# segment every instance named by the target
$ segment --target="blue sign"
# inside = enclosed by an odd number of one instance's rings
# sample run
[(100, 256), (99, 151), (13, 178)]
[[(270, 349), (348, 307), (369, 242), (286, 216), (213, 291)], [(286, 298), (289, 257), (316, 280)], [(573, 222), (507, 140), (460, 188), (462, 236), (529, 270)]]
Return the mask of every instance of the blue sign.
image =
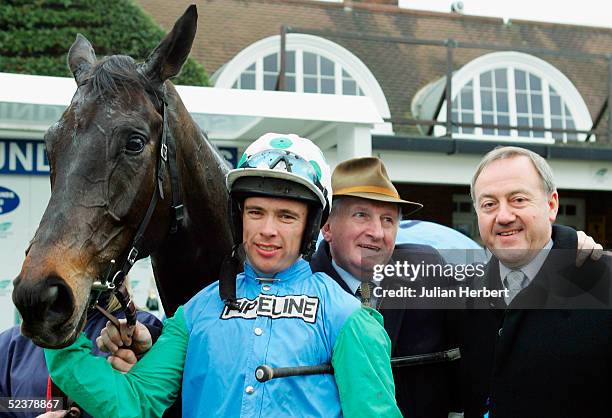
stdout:
[(7, 188), (0, 186), (0, 215), (8, 213), (16, 209), (20, 202), (19, 196), (13, 191)]
[[(0, 174), (40, 175), (49, 175), (50, 169), (48, 160), (45, 149), (44, 141), (28, 140), (0, 139)], [(237, 156), (237, 148), (233, 147), (218, 147), (220, 154), (230, 163), (231, 167), (236, 167), (238, 161)]]
[(49, 165), (45, 149), (44, 141), (26, 140), (0, 139), (0, 174), (14, 174), (37, 175), (49, 175)]

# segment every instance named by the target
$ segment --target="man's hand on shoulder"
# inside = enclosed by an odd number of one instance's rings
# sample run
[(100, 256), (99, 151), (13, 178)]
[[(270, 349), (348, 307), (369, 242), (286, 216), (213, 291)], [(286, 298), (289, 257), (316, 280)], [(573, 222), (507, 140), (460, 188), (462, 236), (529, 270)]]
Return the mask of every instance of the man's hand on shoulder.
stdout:
[(593, 238), (582, 231), (577, 231), (577, 235), (578, 241), (577, 249), (576, 266), (578, 267), (582, 266), (589, 257), (595, 261), (599, 260), (603, 254), (603, 246), (595, 242)]

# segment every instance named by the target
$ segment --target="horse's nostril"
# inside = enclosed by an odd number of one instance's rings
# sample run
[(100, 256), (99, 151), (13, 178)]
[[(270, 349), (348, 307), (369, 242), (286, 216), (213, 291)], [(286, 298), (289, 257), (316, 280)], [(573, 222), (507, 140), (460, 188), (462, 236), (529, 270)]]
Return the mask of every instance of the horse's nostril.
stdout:
[(73, 314), (74, 299), (72, 292), (66, 282), (59, 277), (52, 275), (43, 280), (40, 280), (34, 283), (31, 281), (26, 281), (20, 278), (15, 281), (16, 285), (13, 292), (13, 300), (23, 318), (24, 325), (32, 329), (38, 329), (41, 327), (60, 327), (68, 321)]
[(45, 301), (47, 305), (47, 315), (50, 322), (59, 323), (66, 321), (72, 314), (72, 299), (69, 290), (66, 285), (61, 283), (49, 286), (45, 291)]

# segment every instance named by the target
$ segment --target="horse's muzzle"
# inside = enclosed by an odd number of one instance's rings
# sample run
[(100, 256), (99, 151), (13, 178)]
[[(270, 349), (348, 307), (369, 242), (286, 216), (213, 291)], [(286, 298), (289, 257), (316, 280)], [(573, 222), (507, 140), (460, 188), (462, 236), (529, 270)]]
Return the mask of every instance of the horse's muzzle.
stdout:
[(71, 319), (74, 309), (74, 297), (71, 290), (63, 280), (55, 275), (39, 281), (23, 280), (20, 275), (14, 282), (13, 301), (22, 316), (22, 333), (27, 336), (36, 336), (35, 340), (41, 340), (47, 343), (43, 345), (55, 345), (53, 341), (65, 340), (65, 333), (67, 322)]

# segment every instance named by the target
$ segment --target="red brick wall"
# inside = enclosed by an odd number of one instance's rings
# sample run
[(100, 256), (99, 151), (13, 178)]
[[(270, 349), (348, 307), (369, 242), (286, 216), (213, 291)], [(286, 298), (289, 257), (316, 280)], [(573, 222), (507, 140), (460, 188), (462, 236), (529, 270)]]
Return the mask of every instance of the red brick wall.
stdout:
[(396, 0), (351, 0), (353, 1), (348, 0), (350, 1), (345, 1), (345, 4), (350, 3), (372, 4), (383, 5), (394, 6), (398, 6), (398, 1)]

